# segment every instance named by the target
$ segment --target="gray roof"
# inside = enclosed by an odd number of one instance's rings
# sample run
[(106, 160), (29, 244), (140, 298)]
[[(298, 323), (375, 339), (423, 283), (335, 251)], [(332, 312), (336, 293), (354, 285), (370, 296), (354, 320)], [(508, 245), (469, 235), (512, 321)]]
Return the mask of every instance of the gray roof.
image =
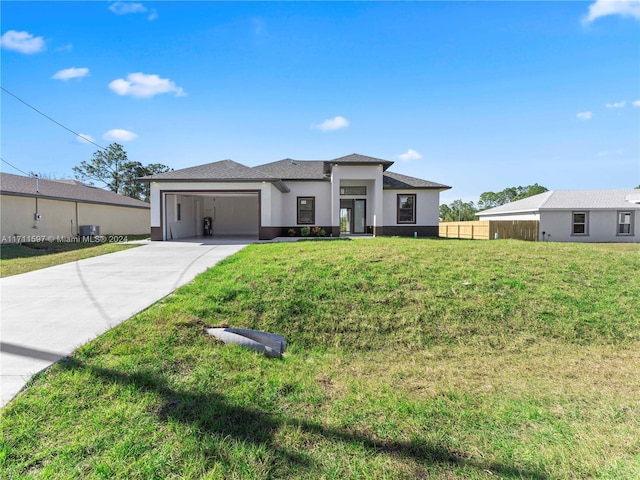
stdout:
[(441, 184), (413, 177), (386, 171), (383, 175), (383, 188), (388, 189), (408, 189), (425, 188), (443, 190), (450, 189), (451, 187)]
[(140, 178), (145, 181), (158, 180), (199, 181), (227, 181), (231, 180), (238, 181), (269, 180), (274, 179), (258, 169), (246, 166), (232, 160), (224, 160), (182, 169), (165, 172)]
[[(328, 181), (332, 165), (336, 164), (349, 165), (383, 165), (383, 172), (394, 162), (357, 154), (353, 154), (331, 160), (296, 160), (288, 158), (254, 167), (249, 167), (232, 160), (225, 160), (187, 168), (161, 173), (140, 178), (147, 182), (162, 180), (166, 181), (193, 182), (205, 181), (210, 182), (233, 182), (268, 181), (274, 183), (282, 192), (289, 191), (284, 182), (288, 180), (295, 181), (305, 180), (316, 181)], [(444, 190), (452, 187), (441, 184), (417, 178), (385, 171), (383, 175), (383, 189), (418, 189), (423, 188)]]
[(287, 158), (279, 161), (260, 165), (256, 168), (268, 175), (286, 180), (328, 180), (323, 171), (325, 161), (307, 160), (295, 160)]
[(76, 181), (62, 180), (53, 180), (37, 179), (38, 188), (36, 192), (36, 178), (4, 173), (0, 173), (0, 194), (23, 196), (82, 202), (139, 208), (150, 208), (149, 203), (117, 194), (100, 188), (87, 186)]
[(536, 212), (548, 210), (574, 210), (578, 209), (591, 210), (603, 209), (612, 210), (629, 209), (640, 210), (640, 203), (634, 203), (634, 199), (640, 200), (640, 190), (626, 189), (628, 190), (552, 190), (477, 213), (478, 216), (497, 214)]

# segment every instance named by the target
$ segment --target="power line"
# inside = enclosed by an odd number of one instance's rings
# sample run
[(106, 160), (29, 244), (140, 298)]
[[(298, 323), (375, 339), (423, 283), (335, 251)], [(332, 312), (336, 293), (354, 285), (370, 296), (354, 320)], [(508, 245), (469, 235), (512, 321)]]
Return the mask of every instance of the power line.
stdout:
[(32, 176), (32, 175), (26, 172), (25, 172), (17, 167), (16, 167), (7, 161), (0, 157), (0, 160), (13, 168), (18, 171), (28, 176)]
[(59, 126), (88, 142), (98, 147), (103, 150), (107, 149), (84, 136), (74, 131), (52, 118), (28, 103), (19, 97), (2, 86), (0, 86), (1, 90), (12, 96), (25, 105)]

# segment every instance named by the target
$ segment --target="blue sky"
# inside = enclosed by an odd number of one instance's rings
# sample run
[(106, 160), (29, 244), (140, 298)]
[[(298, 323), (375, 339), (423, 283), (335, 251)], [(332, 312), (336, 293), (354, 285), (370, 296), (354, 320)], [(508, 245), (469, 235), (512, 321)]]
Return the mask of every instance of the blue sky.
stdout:
[[(474, 203), (482, 192), (538, 183), (550, 189), (599, 188), (632, 188), (640, 184), (640, 0), (557, 2), (81, 2), (1, 2), (2, 86), (60, 123), (104, 147), (115, 140), (124, 146), (130, 160), (167, 165), (176, 169), (229, 158), (250, 166), (282, 159), (330, 159), (355, 152), (394, 161), (393, 171), (454, 186), (440, 197), (445, 204), (459, 198)], [(26, 172), (33, 171), (60, 178), (73, 178), (72, 167), (92, 158), (96, 149), (2, 91), (2, 159)], [(3, 161), (3, 172), (19, 173)]]

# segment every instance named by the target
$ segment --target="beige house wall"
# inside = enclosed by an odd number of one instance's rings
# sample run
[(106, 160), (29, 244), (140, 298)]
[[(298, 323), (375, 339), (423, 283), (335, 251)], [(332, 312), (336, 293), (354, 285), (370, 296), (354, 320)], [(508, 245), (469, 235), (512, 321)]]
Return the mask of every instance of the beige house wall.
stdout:
[[(114, 206), (22, 196), (8, 195), (2, 194), (0, 198), (0, 235), (2, 243), (14, 242), (16, 235), (24, 241), (39, 241), (46, 240), (50, 237), (67, 237), (78, 234), (78, 225), (99, 225), (101, 234), (148, 234), (150, 227), (150, 218), (149, 209)], [(35, 217), (39, 213), (39, 220)]]

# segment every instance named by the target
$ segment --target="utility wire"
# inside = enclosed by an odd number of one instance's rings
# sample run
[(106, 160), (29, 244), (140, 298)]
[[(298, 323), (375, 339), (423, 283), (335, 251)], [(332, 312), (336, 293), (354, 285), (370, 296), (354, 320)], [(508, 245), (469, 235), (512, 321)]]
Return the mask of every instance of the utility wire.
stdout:
[(33, 176), (32, 174), (25, 172), (17, 167), (16, 167), (7, 161), (0, 157), (0, 160), (13, 168), (18, 171), (30, 177)]
[(12, 96), (25, 105), (59, 126), (88, 142), (98, 147), (103, 150), (107, 149), (84, 136), (74, 131), (42, 112), (2, 86), (0, 84), (0, 89), (8, 94)]

